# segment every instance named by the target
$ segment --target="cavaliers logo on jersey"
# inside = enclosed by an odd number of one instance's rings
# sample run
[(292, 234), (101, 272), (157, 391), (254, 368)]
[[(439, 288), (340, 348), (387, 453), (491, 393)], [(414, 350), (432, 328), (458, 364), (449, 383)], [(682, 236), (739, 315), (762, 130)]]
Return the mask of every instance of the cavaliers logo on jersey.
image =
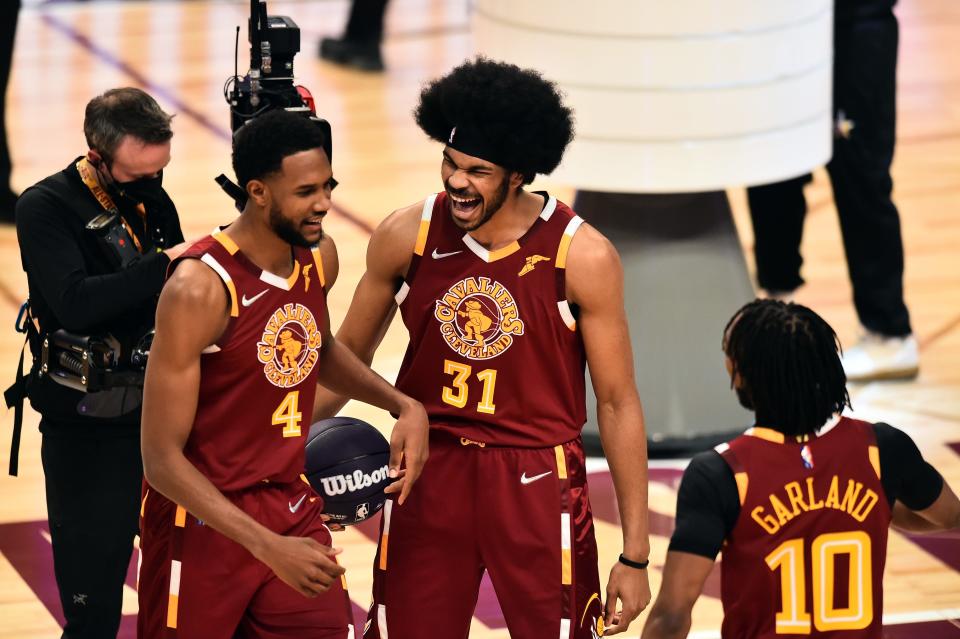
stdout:
[(466, 358), (477, 360), (491, 359), (506, 351), (512, 344), (515, 336), (524, 335), (524, 322), (520, 319), (518, 307), (512, 294), (501, 284), (486, 277), (468, 277), (454, 284), (436, 304), (435, 317), (441, 324), (440, 330), (445, 342), (456, 352)]
[(312, 312), (306, 307), (300, 304), (286, 304), (274, 312), (268, 321), (258, 345), (258, 359), (264, 366), (265, 377), (274, 385), (283, 388), (288, 388), (298, 385), (311, 373), (319, 358), (319, 353), (322, 337)]

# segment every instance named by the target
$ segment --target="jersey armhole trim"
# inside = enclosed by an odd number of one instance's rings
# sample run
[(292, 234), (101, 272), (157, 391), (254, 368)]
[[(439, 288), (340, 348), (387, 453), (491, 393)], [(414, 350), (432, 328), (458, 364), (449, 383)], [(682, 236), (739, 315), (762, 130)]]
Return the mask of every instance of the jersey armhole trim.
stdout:
[[(312, 247), (311, 251), (316, 269), (316, 273), (320, 284), (324, 289), (326, 287), (326, 283), (322, 260), (322, 254), (319, 247)], [(305, 266), (304, 270), (304, 274), (306, 277), (307, 269)]]
[(417, 239), (414, 250), (414, 253), (419, 256), (423, 256), (427, 241), (433, 210), (438, 194), (434, 193), (427, 197), (424, 201)]
[(428, 239), (433, 210), (439, 193), (435, 193), (428, 196), (424, 201), (417, 238), (412, 257), (408, 266), (406, 275), (401, 282), (401, 286), (393, 296), (398, 306), (402, 304), (409, 292), (411, 284), (416, 275), (420, 261), (423, 257)]
[(578, 216), (574, 216), (570, 219), (561, 238), (555, 260), (557, 297), (558, 312), (562, 321), (570, 331), (577, 331), (577, 323), (570, 304), (566, 297), (566, 261), (570, 245), (574, 236), (583, 223), (583, 219)]
[(713, 448), (721, 457), (733, 473), (738, 492), (738, 497), (741, 507), (745, 502), (749, 484), (748, 474), (742, 465), (739, 459), (728, 443), (723, 443)]
[(230, 314), (234, 318), (239, 316), (239, 309), (238, 298), (235, 285), (231, 277), (224, 267), (209, 253), (204, 253), (200, 259), (204, 263), (217, 273), (227, 290), (230, 300), (231, 309)]
[(868, 445), (868, 456), (870, 463), (876, 474), (878, 479), (882, 479), (881, 472), (879, 449), (877, 445)]
[(410, 290), (409, 284), (405, 280), (401, 284), (400, 288), (395, 295), (394, 298), (397, 305), (398, 306), (402, 305), (408, 294)]
[(556, 268), (561, 269), (565, 269), (569, 248), (572, 241), (573, 237), (584, 221), (580, 216), (574, 216), (568, 223), (561, 239), (556, 258)]

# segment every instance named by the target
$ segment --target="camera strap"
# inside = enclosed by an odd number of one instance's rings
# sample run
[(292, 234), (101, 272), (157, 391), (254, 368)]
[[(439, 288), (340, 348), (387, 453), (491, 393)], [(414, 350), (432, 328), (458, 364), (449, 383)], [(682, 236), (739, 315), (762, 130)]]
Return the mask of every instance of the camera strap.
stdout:
[[(77, 161), (75, 166), (84, 184), (110, 217), (106, 220), (100, 222), (98, 217), (88, 223), (87, 227), (96, 230), (105, 227), (114, 219), (119, 219), (124, 229), (136, 248), (138, 253), (143, 254), (143, 247), (137, 235), (120, 213), (118, 208), (111, 197), (101, 185), (97, 179), (95, 169), (85, 157)], [(137, 203), (136, 209), (141, 218), (145, 220), (146, 216), (145, 206), (141, 203)], [(97, 226), (90, 226), (95, 222)]]
[(19, 453), (22, 429), (24, 401), (27, 395), (27, 384), (29, 373), (25, 375), (23, 369), (26, 349), (35, 335), (39, 339), (39, 331), (35, 320), (30, 311), (29, 300), (21, 306), (15, 326), (17, 331), (26, 334), (25, 340), (22, 347), (16, 371), (16, 377), (14, 382), (4, 393), (4, 397), (7, 407), (14, 409), (14, 417), (8, 473), (12, 476), (17, 476), (18, 470)]

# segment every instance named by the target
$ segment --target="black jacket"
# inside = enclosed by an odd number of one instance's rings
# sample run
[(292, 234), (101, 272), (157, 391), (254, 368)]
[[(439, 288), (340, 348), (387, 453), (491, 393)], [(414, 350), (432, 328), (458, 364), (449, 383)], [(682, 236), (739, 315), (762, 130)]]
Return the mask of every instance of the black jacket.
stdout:
[[(145, 220), (136, 212), (135, 203), (114, 197), (116, 205), (141, 242), (143, 253), (125, 268), (121, 267), (119, 257), (95, 232), (85, 228), (85, 223), (104, 210), (81, 180), (74, 161), (63, 171), (47, 178), (23, 192), (16, 205), (16, 225), (23, 267), (27, 275), (32, 312), (46, 334), (62, 328), (74, 333), (86, 335), (109, 332), (128, 345), (153, 326), (157, 300), (170, 260), (159, 250), (184, 241), (176, 208), (164, 191), (162, 202), (147, 203)], [(136, 432), (140, 415), (139, 409), (121, 417), (109, 420), (85, 417), (78, 413), (77, 406), (84, 394), (39, 377), (37, 359), (27, 387), (31, 404), (44, 417), (43, 430), (57, 428), (129, 435)]]

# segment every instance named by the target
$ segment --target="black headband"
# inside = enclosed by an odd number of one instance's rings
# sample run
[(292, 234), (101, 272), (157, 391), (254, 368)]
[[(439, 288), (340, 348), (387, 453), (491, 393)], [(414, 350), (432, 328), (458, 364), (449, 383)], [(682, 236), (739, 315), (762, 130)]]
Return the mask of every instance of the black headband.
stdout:
[(511, 171), (520, 170), (508, 166), (504, 159), (502, 150), (498, 148), (496, 141), (484, 136), (474, 127), (457, 125), (452, 128), (447, 140), (447, 146), (467, 155), (479, 158)]

